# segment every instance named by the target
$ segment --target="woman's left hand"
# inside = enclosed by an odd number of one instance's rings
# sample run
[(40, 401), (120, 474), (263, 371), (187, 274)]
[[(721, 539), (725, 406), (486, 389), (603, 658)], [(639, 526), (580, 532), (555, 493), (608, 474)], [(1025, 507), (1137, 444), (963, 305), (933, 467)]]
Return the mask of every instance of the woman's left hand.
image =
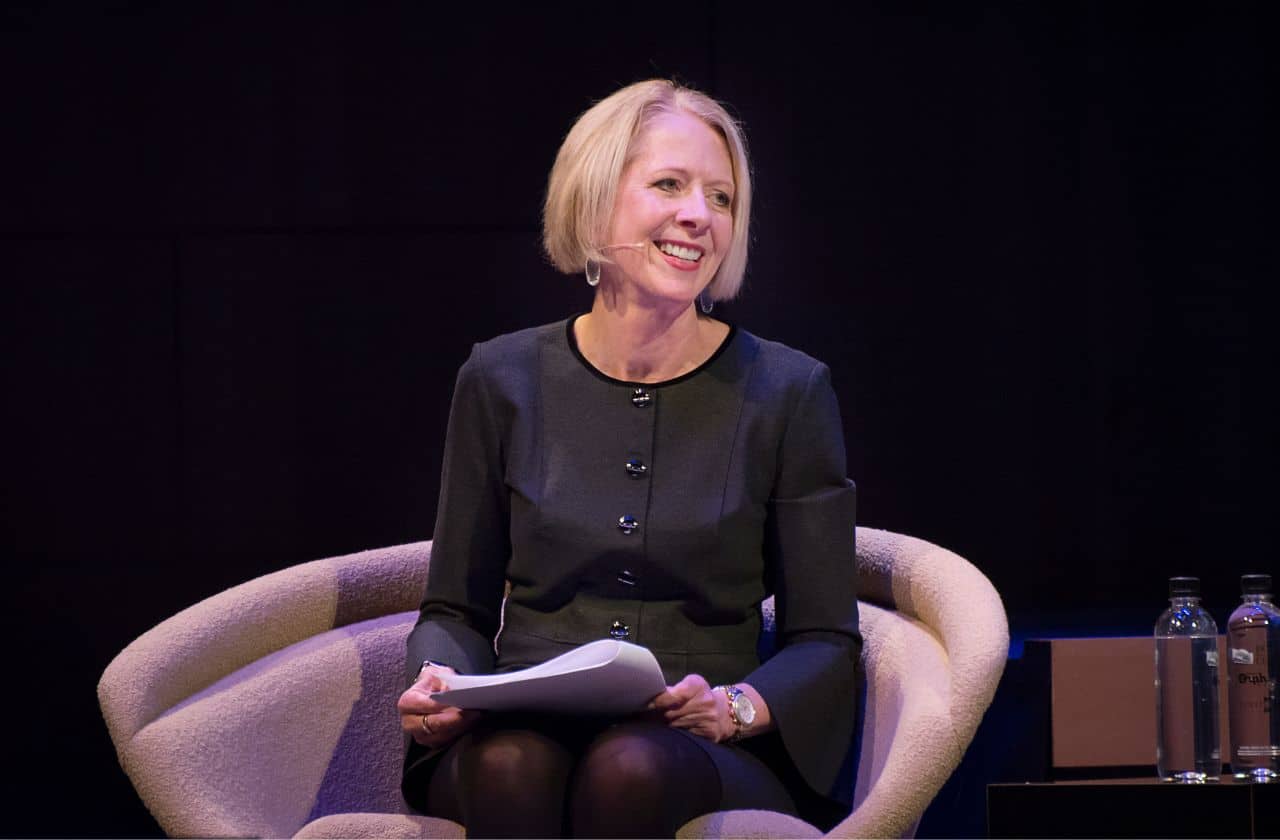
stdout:
[(705, 678), (697, 674), (690, 674), (651, 701), (650, 708), (661, 712), (665, 720), (673, 727), (685, 729), (715, 742), (725, 741), (735, 734), (736, 729), (729, 712), (728, 700), (724, 692), (713, 690)]

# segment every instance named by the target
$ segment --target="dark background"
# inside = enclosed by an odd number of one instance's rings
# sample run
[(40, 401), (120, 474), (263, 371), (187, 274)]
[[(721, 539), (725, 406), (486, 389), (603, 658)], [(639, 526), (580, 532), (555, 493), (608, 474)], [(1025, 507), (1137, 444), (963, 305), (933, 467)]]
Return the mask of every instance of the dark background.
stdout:
[[(1172, 573), (1198, 574), (1220, 623), (1236, 598), (1239, 573), (1274, 570), (1274, 329), (1274, 88), (1266, 75), (1277, 28), (1267, 3), (854, 4), (842, 13), (796, 3), (760, 6), (704, 0), (666, 9), (645, 5), (482, 6), (426, 3), (6, 3), (0, 6), (0, 305), (3, 327), (6, 691), (8, 834), (148, 837), (158, 831), (119, 769), (96, 707), (94, 684), (113, 655), (160, 619), (240, 581), (310, 559), (430, 537), (452, 378), (474, 341), (588, 308), (586, 283), (554, 273), (539, 253), (540, 199), (556, 147), (578, 112), (624, 83), (671, 75), (727, 101), (745, 124), (757, 174), (753, 253), (743, 297), (718, 315), (828, 361), (841, 402), (862, 523), (924, 537), (961, 553), (991, 577), (1005, 599), (1016, 641), (1040, 633), (1150, 632)], [(982, 834), (982, 784), (1012, 771), (999, 763), (1005, 739), (1034, 738), (996, 706), (962, 771), (926, 815), (922, 835)]]

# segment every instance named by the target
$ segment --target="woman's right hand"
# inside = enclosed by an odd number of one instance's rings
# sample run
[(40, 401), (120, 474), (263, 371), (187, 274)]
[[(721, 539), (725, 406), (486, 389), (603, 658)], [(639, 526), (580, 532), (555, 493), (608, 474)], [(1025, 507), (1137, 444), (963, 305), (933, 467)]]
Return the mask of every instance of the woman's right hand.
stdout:
[(430, 665), (423, 668), (414, 684), (400, 696), (397, 705), (403, 730), (412, 736), (418, 744), (433, 748), (441, 747), (453, 741), (471, 728), (480, 715), (479, 710), (466, 710), (444, 704), (432, 699), (431, 693), (447, 688), (446, 677), (454, 671), (447, 667)]

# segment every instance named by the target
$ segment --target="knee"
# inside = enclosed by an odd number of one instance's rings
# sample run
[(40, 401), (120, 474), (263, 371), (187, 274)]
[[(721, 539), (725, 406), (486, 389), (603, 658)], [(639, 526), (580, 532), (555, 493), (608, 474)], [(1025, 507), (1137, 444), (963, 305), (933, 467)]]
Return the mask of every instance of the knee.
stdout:
[(575, 786), (577, 793), (594, 799), (602, 798), (607, 802), (619, 796), (644, 798), (646, 794), (660, 797), (668, 784), (673, 780), (671, 757), (660, 739), (655, 739), (651, 733), (631, 730), (624, 726), (604, 734), (589, 746), (579, 765)]
[(680, 826), (693, 817), (714, 809), (719, 799), (719, 783), (714, 764), (687, 736), (660, 724), (626, 724), (607, 731), (589, 746), (580, 763), (572, 786), (571, 821), (576, 835), (604, 837), (672, 837)]
[(531, 732), (499, 733), (477, 740), (465, 754), (462, 762), (461, 773), (468, 785), (495, 793), (502, 789), (527, 792), (542, 787), (562, 785), (567, 774), (567, 764), (561, 756), (562, 748), (551, 740)]

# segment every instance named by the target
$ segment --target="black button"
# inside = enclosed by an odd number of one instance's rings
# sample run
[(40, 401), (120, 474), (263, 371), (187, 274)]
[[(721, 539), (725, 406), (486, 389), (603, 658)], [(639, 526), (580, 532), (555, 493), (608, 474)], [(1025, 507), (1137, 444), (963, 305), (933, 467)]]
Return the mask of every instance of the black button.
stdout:
[(624, 569), (617, 575), (617, 579), (619, 582), (628, 586), (635, 586), (638, 582), (633, 572)]
[(633, 393), (631, 400), (633, 404), (638, 407), (647, 407), (652, 401), (653, 397), (651, 392), (643, 388), (636, 388)]
[(648, 466), (638, 459), (630, 459), (625, 464), (626, 473), (633, 478), (639, 478), (644, 477), (648, 470)]
[(630, 534), (638, 528), (639, 524), (637, 520), (633, 516), (627, 515), (622, 515), (618, 521), (618, 528), (626, 534)]
[(613, 639), (627, 639), (630, 635), (630, 629), (628, 625), (619, 620), (615, 620), (612, 624), (609, 634)]

